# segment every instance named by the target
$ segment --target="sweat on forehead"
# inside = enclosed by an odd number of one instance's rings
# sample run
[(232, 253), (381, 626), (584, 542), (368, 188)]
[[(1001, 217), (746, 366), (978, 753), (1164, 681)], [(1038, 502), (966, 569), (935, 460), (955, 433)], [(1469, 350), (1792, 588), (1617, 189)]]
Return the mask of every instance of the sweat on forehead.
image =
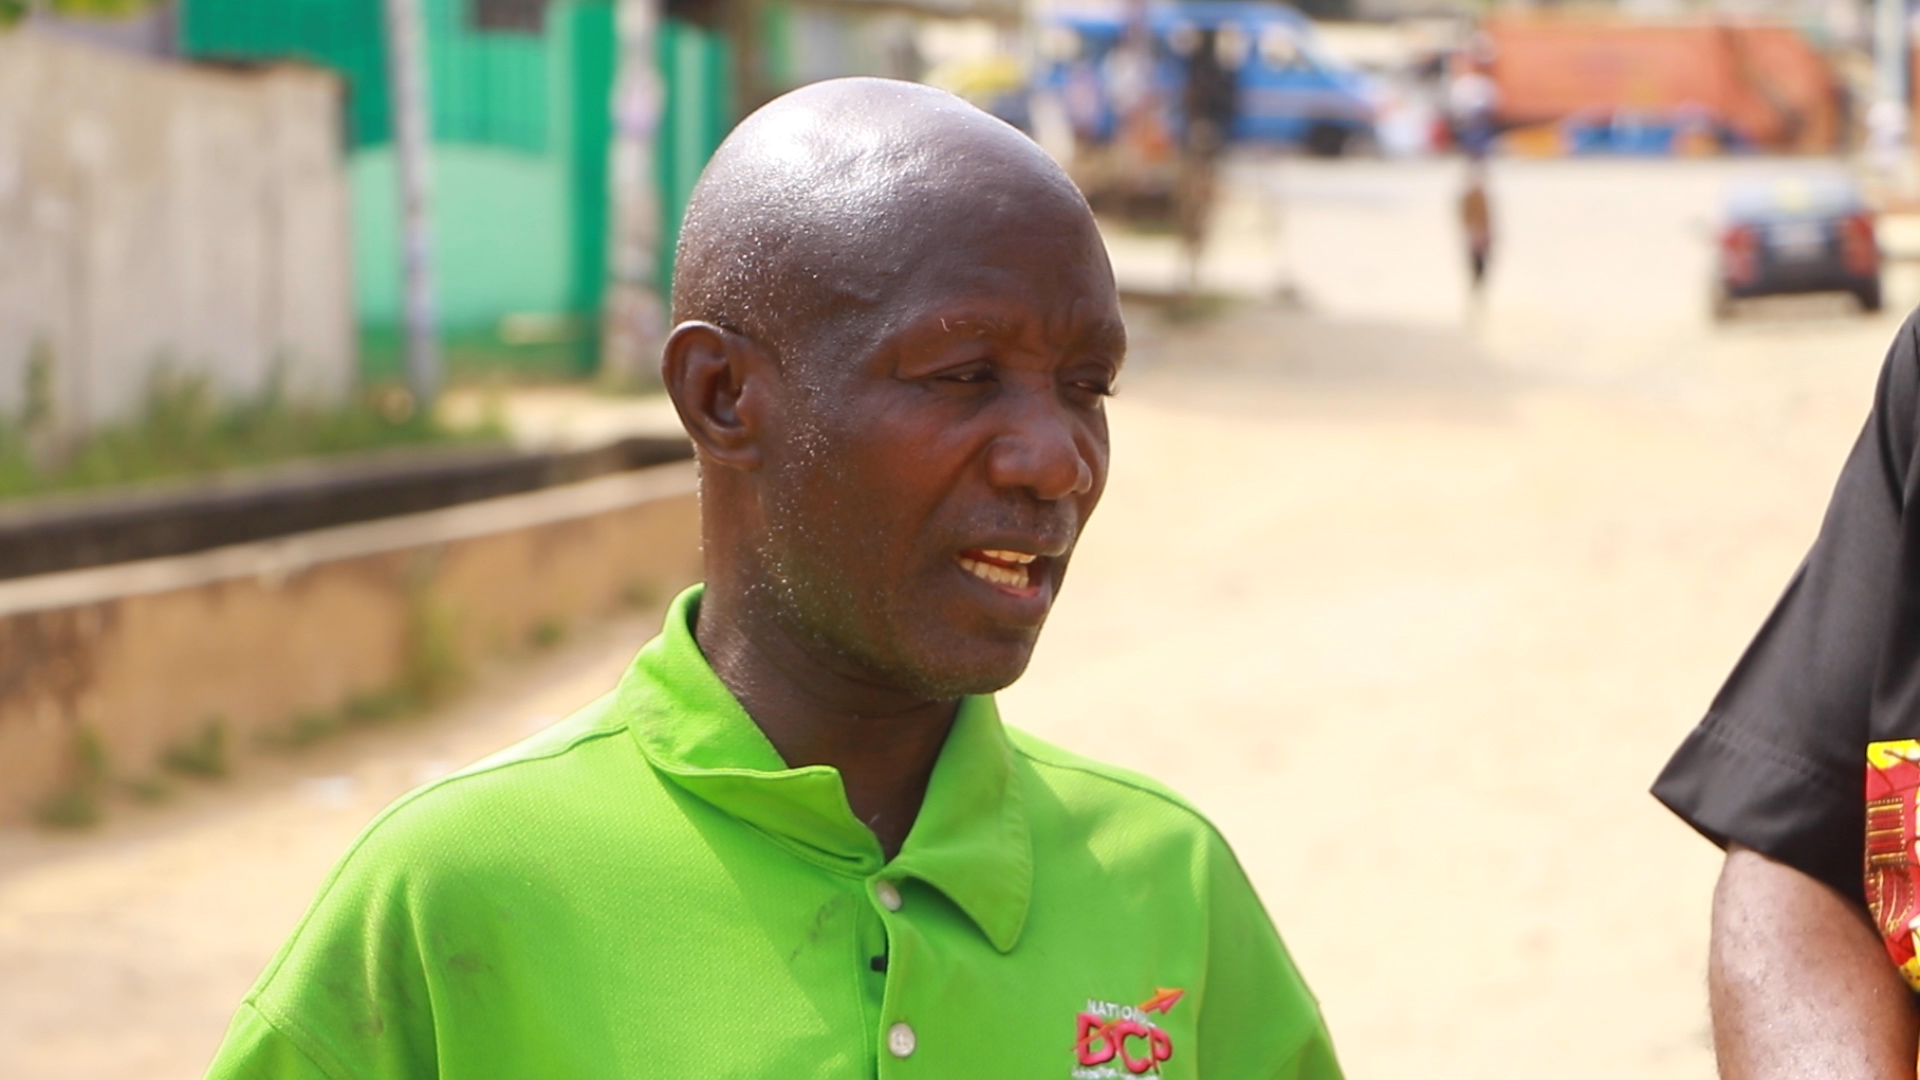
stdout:
[(781, 351), (818, 332), (834, 315), (873, 305), (890, 274), (910, 264), (916, 249), (939, 242), (958, 224), (997, 216), (996, 210), (1051, 211), (1092, 228), (1085, 201), (1058, 165), (1024, 134), (947, 92), (901, 81), (854, 77), (813, 84), (778, 98), (744, 120), (717, 150), (692, 194), (677, 247), (672, 302), (673, 322), (704, 321), (738, 331)]

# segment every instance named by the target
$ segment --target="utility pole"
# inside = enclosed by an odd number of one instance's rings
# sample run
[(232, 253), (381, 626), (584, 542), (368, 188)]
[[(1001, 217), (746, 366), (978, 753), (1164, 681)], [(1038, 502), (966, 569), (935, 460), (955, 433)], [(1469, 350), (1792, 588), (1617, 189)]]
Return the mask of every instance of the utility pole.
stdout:
[(441, 369), (437, 331), (430, 204), (431, 190), (431, 137), (427, 90), (427, 68), (419, 0), (385, 0), (388, 70), (395, 154), (398, 167), (401, 220), (407, 380), (417, 409), (431, 411), (440, 385)]
[(603, 303), (602, 350), (603, 373), (612, 383), (631, 387), (657, 383), (660, 348), (666, 335), (666, 307), (660, 275), (661, 205), (656, 183), (656, 146), (665, 106), (666, 88), (658, 68), (657, 45), (660, 0), (617, 0), (616, 17), (619, 56), (613, 105), (613, 146), (609, 157), (613, 230), (610, 240), (610, 278)]
[(1905, 0), (1875, 0), (1874, 15), (1874, 30), (1876, 95), (1880, 102), (1886, 103), (1890, 114), (1899, 118), (1897, 129), (1904, 136), (1908, 110), (1908, 64), (1909, 40)]

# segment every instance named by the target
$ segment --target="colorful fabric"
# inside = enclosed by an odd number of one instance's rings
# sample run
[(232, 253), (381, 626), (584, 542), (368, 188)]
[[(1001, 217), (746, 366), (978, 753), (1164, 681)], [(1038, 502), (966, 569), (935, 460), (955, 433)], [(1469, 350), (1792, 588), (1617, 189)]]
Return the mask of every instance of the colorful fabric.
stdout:
[(213, 1078), (747, 1077), (1324, 1078), (1340, 1076), (1318, 1009), (1227, 845), (1192, 808), (1153, 781), (1077, 757), (1002, 726), (990, 697), (963, 702), (910, 837), (891, 862), (848, 808), (838, 772), (827, 767), (788, 768), (707, 665), (690, 631), (701, 592), (682, 595), (614, 693), (537, 737), (404, 798), (371, 825), (337, 868), (300, 926), (246, 999), (209, 1074)]
[(1913, 988), (1920, 990), (1920, 958), (1916, 957), (1916, 944), (1920, 944), (1920, 904), (1916, 904), (1916, 875), (1920, 873), (1920, 852), (1916, 852), (1916, 796), (1920, 794), (1920, 740), (1903, 739), (1873, 743), (1868, 746), (1866, 778), (1865, 884), (1868, 906), (1892, 961)]

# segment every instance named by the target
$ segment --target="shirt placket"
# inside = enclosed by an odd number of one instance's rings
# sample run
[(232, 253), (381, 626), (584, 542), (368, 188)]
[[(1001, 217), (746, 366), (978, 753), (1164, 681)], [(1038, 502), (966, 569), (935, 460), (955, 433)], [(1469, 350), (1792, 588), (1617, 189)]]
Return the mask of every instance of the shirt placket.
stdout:
[(925, 1051), (911, 1006), (917, 964), (914, 945), (919, 936), (903, 930), (911, 917), (908, 882), (884, 872), (867, 879), (866, 887), (869, 909), (877, 920), (884, 950), (876, 966), (881, 967), (882, 991), (876, 1026), (877, 1041), (876, 1074), (882, 1080), (927, 1074), (917, 1063), (924, 1059)]

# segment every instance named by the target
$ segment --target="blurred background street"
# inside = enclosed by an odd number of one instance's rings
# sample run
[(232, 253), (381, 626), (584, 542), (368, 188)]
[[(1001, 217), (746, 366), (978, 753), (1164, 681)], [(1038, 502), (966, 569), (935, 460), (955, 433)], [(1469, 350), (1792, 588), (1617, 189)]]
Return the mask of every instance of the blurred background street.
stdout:
[[(1478, 315), (1470, 316), (1449, 230), (1451, 164), (1287, 163), (1236, 168), (1234, 213), (1257, 215), (1260, 192), (1284, 192), (1287, 230), (1270, 266), (1226, 243), (1218, 276), (1287, 273), (1297, 298), (1288, 304), (1227, 301), (1208, 319), (1174, 318), (1150, 297), (1129, 309), (1138, 342), (1114, 410), (1115, 478), (1031, 673), (1003, 697), (1009, 719), (1078, 750), (1154, 773), (1192, 796), (1229, 835), (1319, 992), (1353, 1076), (1711, 1077), (1702, 972), (1714, 852), (1644, 795), (1654, 770), (1704, 706), (1812, 537), (1832, 477), (1860, 424), (1896, 314), (1863, 320), (1843, 302), (1788, 301), (1716, 326), (1700, 296), (1711, 248), (1695, 226), (1732, 164), (1520, 164), (1496, 172), (1514, 240)], [(359, 826), (405, 788), (509, 742), (601, 693), (656, 624), (652, 608), (487, 673), (471, 696), (404, 728), (362, 732), (80, 837), (17, 830), (0, 838), (0, 1053), (19, 1077), (192, 1075), (213, 1049), (232, 1007)], [(592, 398), (529, 394), (530, 425), (595, 415)], [(1129, 272), (1150, 276), (1168, 250), (1119, 237)], [(1892, 311), (1920, 290), (1895, 273)]]
[[(678, 214), (706, 156), (744, 110), (798, 83), (851, 72), (927, 79), (1021, 124), (1064, 161), (1101, 212), (1134, 343), (1113, 415), (1113, 480), (1028, 676), (1001, 696), (1007, 720), (1081, 752), (1154, 774), (1191, 797), (1229, 837), (1319, 996), (1352, 1077), (1713, 1077), (1704, 985), (1707, 914), (1718, 854), (1645, 794), (1792, 574), (1869, 405), (1881, 356), (1920, 295), (1920, 179), (1904, 109), (1910, 36), (1901, 4), (1627, 5), (1569, 12), (1445, 3), (1079, 5), (468, 0), (0, 3), (0, 1062), (19, 1080), (198, 1076), (243, 994), (359, 829), (397, 795), (540, 729), (606, 691), (698, 566), (694, 480), (676, 420), (653, 375)], [(392, 63), (411, 33), (424, 73)]]

